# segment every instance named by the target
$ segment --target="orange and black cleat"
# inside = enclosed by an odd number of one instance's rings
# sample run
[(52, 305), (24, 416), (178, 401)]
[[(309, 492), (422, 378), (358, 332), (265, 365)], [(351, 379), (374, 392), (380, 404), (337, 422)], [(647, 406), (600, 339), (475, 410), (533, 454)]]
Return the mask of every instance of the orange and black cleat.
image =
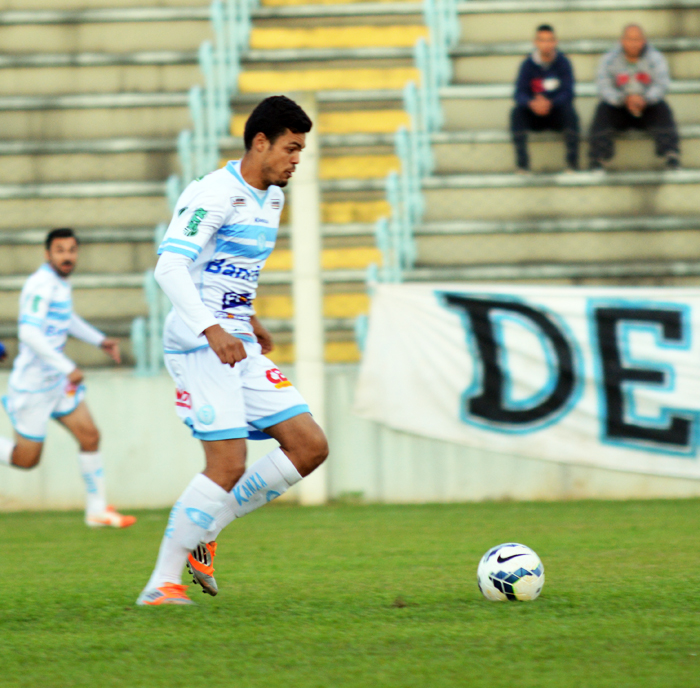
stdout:
[(218, 587), (214, 575), (213, 561), (216, 554), (217, 544), (215, 541), (210, 543), (201, 543), (189, 554), (187, 566), (189, 571), (193, 577), (193, 582), (201, 586), (203, 592), (213, 596), (217, 595), (218, 591)]

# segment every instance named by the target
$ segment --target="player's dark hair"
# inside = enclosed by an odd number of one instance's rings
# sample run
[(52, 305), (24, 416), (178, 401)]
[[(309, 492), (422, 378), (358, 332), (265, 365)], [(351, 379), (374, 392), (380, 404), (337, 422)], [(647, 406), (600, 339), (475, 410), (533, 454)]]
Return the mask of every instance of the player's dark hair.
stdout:
[(50, 231), (47, 236), (45, 242), (46, 250), (50, 250), (51, 245), (54, 239), (65, 238), (74, 238), (78, 244), (79, 240), (75, 233), (73, 229), (69, 228), (58, 228)]
[(547, 24), (542, 24), (537, 27), (536, 32), (537, 33), (545, 31), (548, 32), (555, 34), (554, 28), (551, 25)]
[(244, 141), (246, 152), (251, 149), (253, 140), (258, 133), (263, 133), (271, 144), (288, 129), (292, 132), (298, 134), (309, 132), (313, 126), (309, 117), (297, 103), (284, 96), (271, 96), (260, 102), (255, 108), (247, 120), (244, 131)]

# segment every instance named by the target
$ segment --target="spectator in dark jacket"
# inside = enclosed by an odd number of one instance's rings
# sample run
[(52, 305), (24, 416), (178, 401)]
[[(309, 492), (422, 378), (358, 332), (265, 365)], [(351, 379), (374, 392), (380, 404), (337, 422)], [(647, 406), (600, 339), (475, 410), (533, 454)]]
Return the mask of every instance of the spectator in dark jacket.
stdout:
[(679, 138), (671, 109), (663, 99), (670, 82), (667, 62), (660, 52), (647, 43), (643, 30), (638, 25), (630, 24), (624, 30), (620, 45), (602, 58), (597, 77), (598, 94), (601, 100), (597, 107), (590, 133), (590, 153), (591, 169), (602, 169), (602, 162), (611, 159), (614, 153), (613, 133), (631, 128), (648, 130), (654, 139), (657, 156), (665, 157), (667, 169), (677, 169), (679, 165)]
[(529, 171), (529, 158), (527, 150), (527, 131), (551, 130), (564, 132), (567, 168), (575, 171), (578, 167), (579, 125), (578, 116), (573, 106), (574, 92), (574, 76), (570, 61), (557, 50), (557, 40), (553, 27), (543, 24), (537, 28), (534, 42), (535, 50), (521, 65), (516, 84), (515, 97), (516, 105), (511, 112), (511, 131), (515, 149), (517, 170), (522, 173)]

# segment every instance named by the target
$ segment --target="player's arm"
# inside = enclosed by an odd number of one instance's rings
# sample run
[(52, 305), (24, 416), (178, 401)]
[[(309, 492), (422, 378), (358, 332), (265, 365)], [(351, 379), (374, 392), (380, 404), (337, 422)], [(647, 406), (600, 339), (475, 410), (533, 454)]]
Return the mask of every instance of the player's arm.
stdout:
[(224, 330), (212, 313), (203, 303), (189, 272), (190, 265), (199, 255), (203, 247), (222, 225), (225, 214), (220, 201), (200, 196), (192, 201), (187, 212), (174, 216), (159, 249), (160, 256), (154, 273), (156, 280), (170, 300), (179, 316), (196, 336), (205, 336), (212, 349), (223, 363), (233, 366), (237, 362), (247, 357), (241, 341)]
[(88, 323), (75, 313), (72, 313), (69, 328), (69, 334), (74, 337), (94, 346), (99, 347), (117, 363), (121, 363), (120, 351), (118, 340), (109, 338), (99, 330)]
[(260, 322), (254, 314), (250, 319), (253, 330), (258, 342), (261, 346), (262, 352), (265, 355), (274, 349), (274, 345), (272, 337), (270, 333)]
[(67, 375), (72, 383), (77, 384), (83, 380), (82, 372), (77, 368), (76, 364), (61, 352), (56, 351), (42, 331), (43, 324), (46, 317), (51, 299), (51, 288), (37, 288), (28, 290), (23, 294), (20, 306), (20, 314), (18, 332), (19, 341), (30, 347), (34, 353), (42, 359), (46, 364)]

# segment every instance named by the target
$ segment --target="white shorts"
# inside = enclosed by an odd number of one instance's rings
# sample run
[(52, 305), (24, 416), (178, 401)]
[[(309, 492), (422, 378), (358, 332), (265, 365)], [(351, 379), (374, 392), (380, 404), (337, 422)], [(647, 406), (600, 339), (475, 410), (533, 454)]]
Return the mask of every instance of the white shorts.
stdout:
[(38, 392), (16, 391), (10, 387), (7, 395), (1, 398), (3, 405), (16, 432), (23, 437), (38, 442), (43, 442), (46, 435), (49, 419), (55, 419), (68, 415), (74, 411), (85, 396), (85, 388), (82, 384), (77, 386), (70, 384), (66, 380), (50, 390)]
[(206, 346), (186, 353), (165, 353), (165, 364), (176, 385), (175, 405), (178, 416), (190, 427), (195, 438), (210, 441), (239, 438), (262, 439), (270, 438), (262, 430), (301, 414), (309, 412), (309, 408), (302, 396), (282, 374), (273, 362), (261, 354), (260, 344), (243, 342), (248, 357), (233, 367), (222, 363), (210, 347)]

